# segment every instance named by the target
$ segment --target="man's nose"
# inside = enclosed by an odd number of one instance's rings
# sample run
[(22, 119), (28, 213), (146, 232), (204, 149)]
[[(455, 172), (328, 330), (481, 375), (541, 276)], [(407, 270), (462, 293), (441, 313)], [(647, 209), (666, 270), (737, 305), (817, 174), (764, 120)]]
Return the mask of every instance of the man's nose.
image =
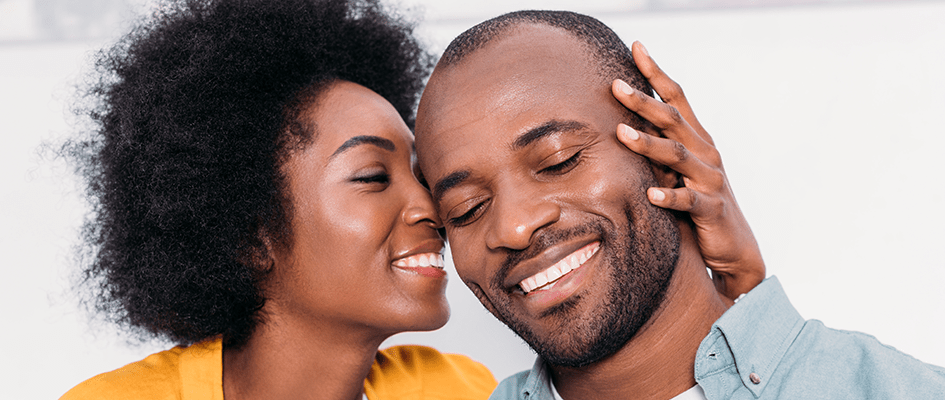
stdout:
[(498, 249), (503, 248), (515, 250), (521, 250), (527, 248), (530, 244), (534, 235), (538, 230), (559, 220), (561, 213), (561, 209), (559, 205), (552, 201), (524, 190), (515, 190), (520, 188), (513, 188), (501, 196), (496, 196), (493, 200), (493, 206), (495, 211), (492, 216), (492, 229), (487, 230), (486, 243), (490, 249)]

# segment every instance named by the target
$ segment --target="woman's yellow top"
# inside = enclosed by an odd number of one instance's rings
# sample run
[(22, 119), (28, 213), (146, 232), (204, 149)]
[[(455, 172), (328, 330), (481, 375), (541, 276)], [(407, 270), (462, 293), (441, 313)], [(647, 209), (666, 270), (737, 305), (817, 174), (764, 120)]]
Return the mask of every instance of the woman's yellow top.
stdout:
[[(146, 358), (113, 371), (98, 375), (79, 384), (64, 395), (62, 400), (111, 399), (146, 399), (223, 400), (222, 373), (222, 340), (215, 339), (185, 347), (178, 347), (150, 355)], [(497, 384), (491, 373), (481, 364), (461, 355), (443, 354), (432, 348), (421, 346), (395, 346), (378, 352), (364, 386), (364, 391), (369, 400), (395, 399), (400, 400), (443, 399), (480, 400), (487, 399)]]

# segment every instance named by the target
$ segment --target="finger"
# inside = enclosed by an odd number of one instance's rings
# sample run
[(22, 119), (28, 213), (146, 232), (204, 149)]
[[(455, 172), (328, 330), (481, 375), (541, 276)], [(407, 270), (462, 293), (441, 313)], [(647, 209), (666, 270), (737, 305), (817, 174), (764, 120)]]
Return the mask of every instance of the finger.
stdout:
[(647, 189), (647, 197), (652, 204), (663, 208), (686, 212), (692, 211), (699, 202), (699, 194), (691, 189), (686, 187), (674, 189), (664, 188), (654, 188)]
[(678, 211), (687, 212), (695, 218), (704, 218), (713, 216), (717, 216), (720, 212), (721, 203), (714, 201), (713, 197), (703, 194), (689, 187), (684, 187), (672, 189), (668, 188), (660, 188), (652, 187), (647, 190), (647, 196), (649, 201), (654, 205), (659, 207)]
[(670, 78), (654, 61), (643, 44), (636, 40), (632, 45), (632, 52), (636, 65), (641, 72), (647, 79), (653, 88), (663, 101), (677, 108), (679, 112), (689, 123), (700, 136), (704, 140), (714, 145), (714, 141), (698, 120), (695, 115), (680, 85)]
[(636, 41), (632, 45), (632, 52), (635, 63), (640, 71), (648, 81), (656, 92), (664, 102), (674, 105), (686, 118), (694, 126), (698, 121), (680, 85), (671, 79), (658, 65), (649, 54), (642, 42)]
[(645, 123), (643, 127), (642, 132), (644, 132), (652, 136), (665, 138), (666, 136), (661, 133), (661, 131), (656, 128), (656, 127), (649, 123)]
[(613, 82), (612, 88), (614, 95), (623, 105), (643, 118), (656, 127), (667, 137), (682, 143), (696, 153), (700, 154), (713, 146), (707, 142), (692, 128), (675, 107), (659, 101), (648, 95), (633, 88), (623, 80), (618, 79)]
[(711, 178), (710, 174), (713, 169), (693, 154), (682, 144), (674, 140), (657, 137), (639, 132), (625, 124), (618, 124), (617, 137), (622, 143), (632, 151), (646, 157), (655, 162), (666, 166), (688, 178), (703, 183)]
[[(661, 129), (649, 121), (644, 120), (644, 124), (639, 130), (656, 137), (668, 137), (682, 143), (694, 154), (706, 163), (720, 169), (724, 169), (719, 152), (712, 143), (707, 142), (690, 128), (688, 134), (679, 135), (678, 130), (666, 136)], [(632, 108), (628, 105), (633, 101), (633, 96), (627, 96), (627, 92), (639, 94), (642, 101), (651, 102), (661, 107), (668, 106), (638, 91), (636, 91), (620, 79), (616, 79), (613, 83), (612, 87), (615, 97), (622, 102), (629, 108)]]

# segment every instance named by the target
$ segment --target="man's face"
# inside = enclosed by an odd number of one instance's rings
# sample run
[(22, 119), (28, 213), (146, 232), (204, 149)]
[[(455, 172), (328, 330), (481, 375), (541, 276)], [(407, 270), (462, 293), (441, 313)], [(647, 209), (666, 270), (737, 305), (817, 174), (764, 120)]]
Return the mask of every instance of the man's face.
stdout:
[(489, 310), (526, 340), (548, 363), (566, 366), (583, 366), (606, 357), (624, 345), (649, 318), (660, 303), (678, 257), (678, 231), (671, 215), (648, 204), (644, 191), (655, 184), (648, 162), (624, 148), (615, 137), (616, 124), (625, 120), (625, 111), (610, 94), (609, 85), (596, 74), (596, 65), (577, 40), (554, 28), (527, 26), (474, 52), (459, 64), (434, 72), (418, 110), (417, 147), (421, 169), (431, 187), (440, 217), (444, 221), (458, 274)]

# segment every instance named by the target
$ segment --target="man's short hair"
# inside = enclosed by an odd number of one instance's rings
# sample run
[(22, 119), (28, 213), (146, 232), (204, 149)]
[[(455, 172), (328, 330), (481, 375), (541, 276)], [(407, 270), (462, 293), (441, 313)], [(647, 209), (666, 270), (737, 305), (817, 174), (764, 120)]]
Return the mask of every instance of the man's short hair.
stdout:
[(598, 64), (600, 77), (608, 83), (617, 78), (625, 80), (633, 87), (652, 96), (652, 88), (634, 63), (631, 51), (615, 32), (600, 21), (590, 16), (567, 11), (525, 10), (508, 13), (483, 22), (467, 30), (454, 39), (447, 48), (438, 63), (442, 68), (458, 64), (468, 56), (496, 39), (504, 37), (510, 30), (525, 24), (537, 24), (563, 29), (586, 45), (586, 49)]

